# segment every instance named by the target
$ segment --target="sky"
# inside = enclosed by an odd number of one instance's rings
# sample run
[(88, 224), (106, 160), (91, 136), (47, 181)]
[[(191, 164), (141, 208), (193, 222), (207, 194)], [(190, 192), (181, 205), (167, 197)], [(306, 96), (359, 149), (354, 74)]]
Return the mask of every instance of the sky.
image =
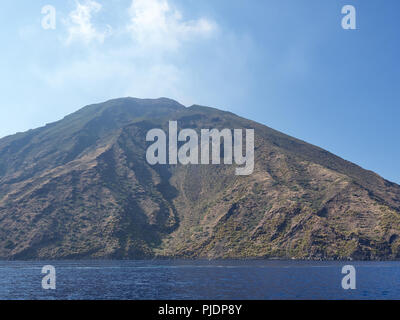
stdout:
[[(60, 119), (86, 105), (126, 96), (148, 98), (169, 97), (187, 106), (199, 104), (230, 111), (321, 147), (380, 175), (389, 180), (400, 183), (400, 135), (399, 124), (400, 79), (400, 2), (396, 0), (246, 0), (15, 0), (0, 2), (0, 137), (38, 127)], [(353, 5), (356, 10), (356, 30), (342, 29), (343, 5)], [(48, 11), (43, 14), (42, 8), (51, 5), (55, 10), (55, 28), (49, 28)]]

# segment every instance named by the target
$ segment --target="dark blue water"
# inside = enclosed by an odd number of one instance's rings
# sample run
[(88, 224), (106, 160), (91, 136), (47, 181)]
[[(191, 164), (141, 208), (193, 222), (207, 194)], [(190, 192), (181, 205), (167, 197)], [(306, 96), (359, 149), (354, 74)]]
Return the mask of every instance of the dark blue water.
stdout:
[[(400, 299), (400, 262), (310, 262), (288, 261), (122, 261), (75, 261), (73, 262), (0, 262), (0, 299), (205, 299)], [(341, 272), (342, 267), (347, 264), (355, 265), (356, 271), (356, 290), (343, 290), (340, 282), (344, 276)], [(42, 290), (42, 276), (41, 272), (43, 265), (53, 265), (56, 269), (56, 290)]]

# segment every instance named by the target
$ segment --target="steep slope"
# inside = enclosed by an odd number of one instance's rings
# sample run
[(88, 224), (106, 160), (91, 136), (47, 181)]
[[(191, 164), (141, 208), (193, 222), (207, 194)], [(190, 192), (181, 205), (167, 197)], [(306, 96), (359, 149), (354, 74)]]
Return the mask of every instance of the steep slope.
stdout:
[[(134, 259), (158, 257), (215, 258), (240, 258), (269, 257), (315, 259), (395, 259), (400, 257), (400, 187), (376, 175), (319, 148), (285, 135), (262, 125), (216, 109), (198, 106), (187, 108), (170, 99), (144, 100), (125, 98), (86, 107), (56, 123), (0, 140), (0, 257), (10, 259), (130, 258)], [(167, 131), (169, 120), (177, 120), (180, 128), (193, 128), (198, 132), (205, 128), (255, 128), (255, 170), (251, 176), (235, 176), (234, 167), (227, 165), (180, 165), (150, 166), (146, 161), (146, 133), (152, 128), (162, 128)]]

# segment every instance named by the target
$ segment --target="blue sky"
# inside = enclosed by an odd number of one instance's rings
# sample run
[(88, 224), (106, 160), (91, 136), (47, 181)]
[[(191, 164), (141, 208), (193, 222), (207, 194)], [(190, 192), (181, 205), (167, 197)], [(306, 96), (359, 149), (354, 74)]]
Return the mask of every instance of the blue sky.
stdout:
[[(59, 119), (85, 105), (123, 96), (155, 98), (163, 96), (173, 98), (186, 105), (201, 104), (228, 110), (324, 148), (367, 169), (372, 170), (392, 181), (400, 183), (399, 159), (400, 155), (399, 107), (400, 95), (400, 2), (396, 0), (349, 0), (345, 1), (327, 0), (216, 0), (52, 0), (40, 1), (16, 0), (0, 2), (0, 37), (2, 44), (0, 52), (0, 92), (1, 96), (0, 119), (0, 137), (34, 128)], [(346, 4), (354, 5), (357, 15), (357, 30), (345, 30), (341, 28), (342, 8)], [(43, 30), (41, 8), (51, 4), (56, 10), (56, 30)]]

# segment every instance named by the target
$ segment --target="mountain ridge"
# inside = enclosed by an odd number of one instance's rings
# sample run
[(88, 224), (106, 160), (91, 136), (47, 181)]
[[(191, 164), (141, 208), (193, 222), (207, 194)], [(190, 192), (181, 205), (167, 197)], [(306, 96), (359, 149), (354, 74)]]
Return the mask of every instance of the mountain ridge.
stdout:
[[(360, 259), (365, 260), (396, 259), (400, 258), (400, 186), (331, 153), (323, 149), (232, 113), (198, 105), (186, 107), (168, 98), (152, 99), (121, 98), (87, 106), (56, 122), (43, 127), (0, 139), (0, 259), (81, 259), (206, 258)], [(147, 144), (145, 140), (146, 133), (152, 128), (161, 128), (167, 131), (169, 120), (177, 120), (180, 128), (191, 128), (197, 131), (203, 128), (255, 128), (255, 171), (250, 177), (235, 177), (233, 165), (150, 166), (145, 159)]]

